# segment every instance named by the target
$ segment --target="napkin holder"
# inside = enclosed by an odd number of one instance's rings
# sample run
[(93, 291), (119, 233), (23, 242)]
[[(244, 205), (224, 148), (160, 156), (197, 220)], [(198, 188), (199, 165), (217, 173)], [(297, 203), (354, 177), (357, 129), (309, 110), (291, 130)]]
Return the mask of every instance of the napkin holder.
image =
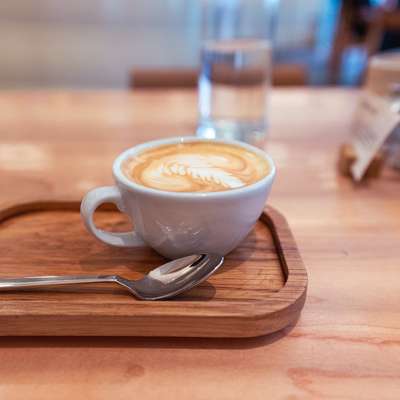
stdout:
[[(345, 143), (340, 146), (339, 152), (338, 165), (339, 172), (344, 176), (353, 178), (351, 172), (351, 168), (352, 164), (357, 160), (357, 156), (352, 144), (348, 143)], [(364, 175), (362, 180), (366, 179), (377, 178), (381, 175), (384, 163), (384, 154), (381, 149), (374, 157), (366, 171)]]

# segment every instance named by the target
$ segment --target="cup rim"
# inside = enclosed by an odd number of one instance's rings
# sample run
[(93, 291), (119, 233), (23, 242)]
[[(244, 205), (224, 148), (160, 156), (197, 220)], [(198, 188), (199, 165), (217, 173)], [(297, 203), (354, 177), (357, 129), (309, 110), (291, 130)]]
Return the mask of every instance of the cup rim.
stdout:
[[(271, 157), (262, 150), (248, 144), (234, 140), (228, 139), (216, 139), (202, 138), (194, 136), (180, 136), (170, 138), (148, 141), (129, 148), (121, 153), (115, 160), (113, 164), (113, 176), (117, 183), (121, 183), (125, 187), (144, 194), (150, 194), (168, 198), (190, 199), (209, 198), (226, 198), (254, 191), (272, 182), (276, 174), (276, 167)], [(159, 189), (149, 188), (129, 180), (122, 171), (121, 166), (122, 162), (129, 157), (146, 150), (163, 145), (182, 143), (187, 143), (190, 142), (213, 142), (232, 145), (241, 147), (253, 152), (267, 160), (271, 168), (267, 175), (256, 182), (242, 187), (224, 191), (212, 192), (182, 192), (164, 191)]]

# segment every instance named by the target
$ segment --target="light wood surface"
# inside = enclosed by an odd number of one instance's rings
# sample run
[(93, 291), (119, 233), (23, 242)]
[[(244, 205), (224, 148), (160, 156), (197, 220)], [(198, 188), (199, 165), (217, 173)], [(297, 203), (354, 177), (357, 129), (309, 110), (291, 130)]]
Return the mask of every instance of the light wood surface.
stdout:
[[(297, 320), (305, 301), (307, 284), (307, 275), (292, 235), (283, 216), (269, 206), (251, 233), (234, 251), (227, 255), (221, 269), (201, 285), (173, 299), (166, 301), (139, 301), (125, 290), (115, 285), (82, 285), (34, 290), (0, 292), (0, 336), (133, 336), (208, 337), (255, 337), (278, 331)], [(94, 240), (83, 226), (79, 212), (80, 202), (41, 201), (32, 203), (20, 203), (0, 211), (0, 251), (1, 257), (0, 276), (4, 278), (62, 275), (119, 275), (127, 279), (137, 280), (166, 261), (148, 247), (129, 249), (114, 248)], [(97, 214), (97, 224), (108, 231), (128, 231), (130, 223), (116, 210), (105, 210)]]
[[(336, 162), (338, 146), (346, 139), (358, 94), (350, 90), (327, 89), (283, 89), (273, 91), (270, 105), (271, 125), (268, 151), (277, 162), (278, 172), (270, 200), (287, 218), (309, 274), (307, 301), (297, 324), (281, 332), (255, 339), (174, 339), (97, 338), (0, 338), (0, 396), (7, 399), (54, 399), (56, 393), (58, 399), (124, 399), (133, 397), (143, 399), (315, 399), (398, 399), (400, 395), (400, 245), (400, 176), (386, 170), (381, 178), (356, 187), (347, 179), (337, 175)], [(110, 168), (112, 160), (120, 151), (140, 141), (193, 132), (196, 121), (196, 93), (191, 91), (144, 92), (9, 92), (0, 93), (0, 176), (2, 205), (44, 193), (74, 199), (92, 187), (112, 183)]]

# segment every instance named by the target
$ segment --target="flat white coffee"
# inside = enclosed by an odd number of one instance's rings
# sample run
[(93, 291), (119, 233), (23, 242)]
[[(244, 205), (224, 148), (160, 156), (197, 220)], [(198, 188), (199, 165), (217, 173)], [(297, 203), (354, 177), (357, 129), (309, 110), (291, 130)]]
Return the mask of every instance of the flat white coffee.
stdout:
[(238, 146), (207, 141), (163, 145), (144, 151), (124, 161), (121, 169), (128, 179), (146, 187), (173, 192), (213, 192), (230, 190), (249, 185), (258, 181), (268, 174), (270, 170), (270, 166), (267, 160), (253, 152)]

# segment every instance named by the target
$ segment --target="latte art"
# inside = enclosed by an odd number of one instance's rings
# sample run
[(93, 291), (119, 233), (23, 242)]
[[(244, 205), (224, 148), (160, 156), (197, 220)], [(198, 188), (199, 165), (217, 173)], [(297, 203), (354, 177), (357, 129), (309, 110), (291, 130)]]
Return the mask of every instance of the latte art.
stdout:
[(124, 161), (122, 167), (124, 174), (131, 180), (144, 186), (165, 191), (180, 192), (212, 192), (229, 190), (239, 188), (253, 183), (264, 177), (269, 171), (269, 165), (267, 161), (253, 152), (238, 146), (209, 142), (189, 142), (162, 146), (150, 149)]

